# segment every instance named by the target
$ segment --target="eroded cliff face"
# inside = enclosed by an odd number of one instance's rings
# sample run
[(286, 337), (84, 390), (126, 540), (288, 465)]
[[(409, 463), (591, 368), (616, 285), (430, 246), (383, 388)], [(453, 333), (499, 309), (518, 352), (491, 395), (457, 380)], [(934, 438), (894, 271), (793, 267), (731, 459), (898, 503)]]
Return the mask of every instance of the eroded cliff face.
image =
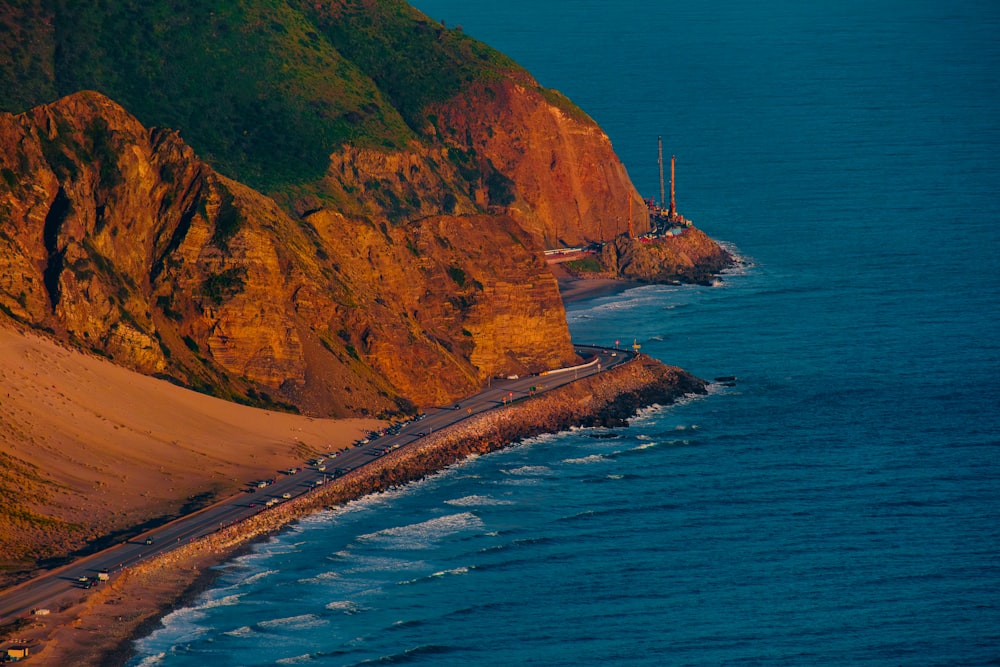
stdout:
[[(544, 91), (531, 81), (496, 80), (471, 84), (467, 91), (427, 112), (431, 122), (423, 129), (427, 143), (413, 142), (407, 149), (385, 150), (345, 146), (331, 155), (331, 167), (319, 188), (340, 210), (371, 218), (383, 217), (391, 221), (412, 220), (427, 216), (484, 212), (510, 217), (543, 248), (573, 246), (608, 239), (627, 231), (630, 216), (636, 235), (649, 231), (649, 216), (645, 203), (633, 187), (606, 134), (588, 117), (553, 91)], [(324, 206), (317, 198), (304, 197), (293, 203), (294, 210), (303, 213)]]
[[(0, 306), (9, 315), (142, 372), (155, 373), (216, 395), (263, 404), (279, 400), (320, 415), (387, 414), (410, 405), (439, 403), (472, 392), (491, 375), (541, 370), (574, 360), (556, 283), (546, 268), (535, 239), (504, 215), (472, 215), (472, 198), (455, 196), (450, 215), (435, 215), (403, 225), (376, 214), (362, 217), (366, 200), (355, 193), (345, 213), (322, 207), (294, 220), (270, 198), (214, 172), (194, 155), (174, 131), (145, 129), (121, 107), (99, 94), (84, 92), (18, 115), (0, 114)], [(454, 176), (427, 171), (436, 182), (450, 183)], [(428, 161), (404, 157), (419, 169)], [(397, 175), (398, 165), (383, 161)], [(414, 193), (430, 184), (417, 182)]]
[(437, 130), (447, 141), (463, 145), (479, 163), (488, 163), (511, 182), (512, 201), (491, 202), (502, 206), (546, 248), (573, 246), (610, 238), (626, 230), (631, 216), (636, 234), (649, 231), (649, 216), (644, 202), (632, 184), (608, 137), (593, 120), (564, 100), (558, 99), (558, 93), (510, 80), (478, 82), (449, 102), (436, 108)]

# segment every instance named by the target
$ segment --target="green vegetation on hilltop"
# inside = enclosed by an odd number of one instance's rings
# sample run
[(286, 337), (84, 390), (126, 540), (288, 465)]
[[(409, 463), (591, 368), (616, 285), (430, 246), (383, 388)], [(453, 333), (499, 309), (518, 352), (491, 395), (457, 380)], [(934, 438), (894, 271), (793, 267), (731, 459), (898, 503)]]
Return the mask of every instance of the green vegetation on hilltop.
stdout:
[(294, 0), (124, 0), (93, 2), (70, 0), (4, 0), (0, 14), (0, 110), (17, 113), (83, 89), (94, 89), (117, 101), (146, 125), (179, 128), (186, 142), (221, 172), (268, 193), (316, 180), (324, 173), (330, 153), (345, 143), (390, 148), (405, 146), (429, 125), (422, 114), (429, 104), (449, 99), (471, 80), (502, 75), (531, 78), (506, 57), (456, 30), (446, 29), (400, 0), (333, 0), (320, 4)]
[(330, 148), (346, 141), (398, 145), (408, 138), (409, 130), (366, 75), (348, 61), (298, 12), (278, 0), (195, 1), (184, 3), (182, 12), (166, 1), (128, 0), (105, 4), (55, 0), (56, 88), (59, 96), (83, 89), (96, 89), (124, 105), (145, 124), (177, 127), (192, 146), (223, 172), (264, 190), (315, 178), (325, 169)]
[(339, 0), (314, 8), (316, 22), (342, 54), (363, 69), (377, 84), (412, 127), (419, 131), (428, 122), (423, 114), (428, 105), (446, 100), (460, 92), (462, 87), (475, 80), (503, 75), (519, 78), (534, 85), (531, 77), (507, 56), (455, 29), (450, 29), (418, 12), (402, 0), (383, 0), (373, 3), (362, 0)]

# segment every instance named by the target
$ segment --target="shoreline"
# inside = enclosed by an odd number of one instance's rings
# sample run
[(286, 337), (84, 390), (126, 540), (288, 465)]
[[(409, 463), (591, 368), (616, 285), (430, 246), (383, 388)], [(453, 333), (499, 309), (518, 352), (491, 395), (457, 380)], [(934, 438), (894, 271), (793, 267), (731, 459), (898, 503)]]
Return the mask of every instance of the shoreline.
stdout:
[(478, 415), (427, 438), (422, 443), (393, 452), (315, 491), (130, 569), (47, 617), (32, 617), (21, 635), (29, 638), (26, 643), (40, 645), (31, 657), (39, 664), (124, 665), (133, 657), (133, 642), (155, 630), (164, 616), (188, 603), (212, 584), (219, 573), (214, 569), (308, 514), (429, 476), (471, 455), (493, 452), (535, 435), (561, 431), (573, 426), (622, 425), (642, 407), (655, 404), (669, 404), (684, 395), (705, 392), (705, 382), (677, 368), (643, 356), (617, 368), (491, 412)]
[(618, 278), (604, 277), (579, 277), (572, 274), (557, 263), (551, 263), (550, 268), (557, 279), (558, 289), (564, 305), (601, 297), (615, 295), (632, 288), (641, 286), (645, 283)]

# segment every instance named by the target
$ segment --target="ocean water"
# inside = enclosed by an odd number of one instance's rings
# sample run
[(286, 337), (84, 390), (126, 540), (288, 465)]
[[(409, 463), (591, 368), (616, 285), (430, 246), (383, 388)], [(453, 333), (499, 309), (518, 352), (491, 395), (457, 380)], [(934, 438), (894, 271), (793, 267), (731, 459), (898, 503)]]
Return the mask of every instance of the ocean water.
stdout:
[(682, 3), (674, 0), (510, 0), (500, 3), (418, 0), (418, 8), (507, 52), (544, 83), (564, 91), (604, 127), (643, 195), (658, 196), (656, 136), (678, 160), (678, 207), (699, 226), (735, 249), (746, 263), (716, 287), (646, 287), (569, 306), (567, 316), (576, 341), (609, 344), (616, 339), (704, 377), (738, 376), (735, 386), (714, 385), (709, 395), (642, 412), (627, 429), (575, 429), (462, 463), (424, 482), (308, 518), (221, 569), (217, 585), (137, 643), (133, 665), (416, 664), (441, 665), (1000, 665), (1000, 90), (1000, 6), (991, 1), (859, 0)]

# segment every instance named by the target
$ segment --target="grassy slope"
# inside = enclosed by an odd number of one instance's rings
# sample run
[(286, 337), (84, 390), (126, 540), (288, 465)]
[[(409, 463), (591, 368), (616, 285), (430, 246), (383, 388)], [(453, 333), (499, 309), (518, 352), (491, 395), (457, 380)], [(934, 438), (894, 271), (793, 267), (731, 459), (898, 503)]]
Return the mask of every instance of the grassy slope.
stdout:
[(123, 104), (146, 124), (180, 128), (185, 139), (221, 171), (264, 191), (318, 176), (327, 164), (328, 147), (344, 141), (369, 141), (392, 144), (404, 141), (410, 133), (393, 108), (385, 102), (371, 80), (338, 53), (302, 16), (282, 2), (255, 0), (220, 3), (205, 0), (183, 3), (184, 12), (173, 12), (173, 2), (137, 0), (109, 3), (107, 8), (66, 0), (56, 13), (56, 88), (60, 96), (85, 88), (97, 89)]
[(105, 0), (85, 3), (74, 0), (3, 0), (0, 9), (0, 110), (16, 113), (82, 89), (95, 89), (118, 101), (146, 125), (178, 128), (188, 144), (220, 171), (265, 192), (275, 192), (321, 177), (331, 152), (344, 143), (400, 148), (428, 128), (427, 106), (454, 96), (471, 80), (509, 75), (534, 86), (530, 76), (505, 56), (455, 30), (445, 29), (400, 0), (307, 2), (299, 0)]

